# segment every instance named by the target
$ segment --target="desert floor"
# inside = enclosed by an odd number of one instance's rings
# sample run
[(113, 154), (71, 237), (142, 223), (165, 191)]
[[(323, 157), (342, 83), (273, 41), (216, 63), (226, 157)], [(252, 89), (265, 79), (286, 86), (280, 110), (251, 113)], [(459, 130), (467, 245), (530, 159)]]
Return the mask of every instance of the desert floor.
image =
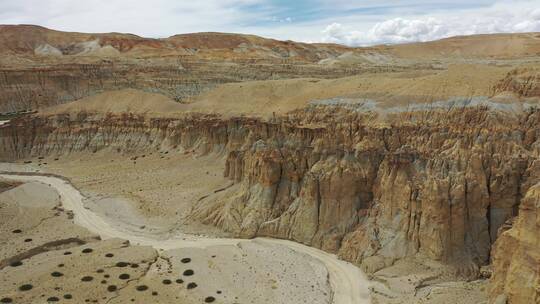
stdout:
[(229, 239), (215, 243), (200, 240), (206, 237), (231, 237), (227, 234), (212, 227), (184, 221), (182, 216), (197, 204), (199, 199), (231, 184), (223, 175), (224, 159), (219, 155), (199, 156), (189, 153), (160, 151), (146, 155), (128, 156), (106, 153), (42, 159), (32, 159), (30, 164), (1, 164), (0, 171), (36, 171), (56, 174), (66, 177), (84, 195), (79, 213), (92, 214), (88, 222), (103, 222), (109, 233), (78, 223), (71, 206), (63, 205), (57, 191), (46, 183), (5, 180), (0, 186), (1, 217), (11, 219), (0, 226), (1, 254), (1, 274), (0, 298), (12, 299), (14, 303), (40, 303), (48, 299), (66, 301), (71, 297), (75, 302), (116, 303), (200, 303), (213, 301), (221, 303), (346, 303), (333, 293), (337, 288), (331, 284), (329, 271), (340, 274), (333, 276), (343, 289), (367, 290), (369, 284), (372, 303), (487, 303), (485, 289), (489, 281), (460, 282), (445, 274), (445, 266), (416, 259), (403, 260), (370, 276), (371, 282), (345, 275), (342, 268), (332, 268), (333, 260), (324, 256), (317, 258), (318, 251), (306, 252), (301, 244), (298, 249), (284, 241), (259, 239), (248, 241)]
[[(82, 197), (76, 189), (67, 187), (64, 180), (42, 176), (37, 178), (30, 176), (4, 176), (4, 191), (0, 195), (2, 210), (10, 221), (2, 225), (2, 236), (11, 251), (2, 252), (2, 301), (17, 303), (39, 303), (46, 300), (110, 303), (146, 303), (150, 301), (157, 303), (198, 303), (215, 301), (221, 303), (332, 303), (352, 303), (348, 291), (365, 290), (363, 297), (368, 297), (367, 282), (356, 267), (338, 260), (332, 256), (314, 249), (287, 241), (218, 239), (213, 240), (189, 235), (181, 237), (156, 229), (146, 229), (144, 213), (139, 211), (136, 205), (125, 199)], [(331, 280), (341, 284), (364, 283), (363, 287), (356, 288), (346, 285), (346, 296), (337, 288), (331, 289)], [(31, 167), (4, 165), (1, 170), (32, 171)], [(73, 204), (78, 198), (80, 206)], [(353, 273), (350, 277), (340, 274)]]

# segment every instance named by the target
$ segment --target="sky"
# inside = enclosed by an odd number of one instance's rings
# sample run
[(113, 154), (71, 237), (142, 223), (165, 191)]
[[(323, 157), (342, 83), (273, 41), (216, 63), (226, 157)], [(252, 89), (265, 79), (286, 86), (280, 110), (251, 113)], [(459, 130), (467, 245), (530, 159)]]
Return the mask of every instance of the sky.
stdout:
[(146, 37), (160, 38), (182, 33), (214, 31), (253, 34), (276, 39), (309, 42), (329, 42), (357, 46), (425, 41), (460, 35), (507, 32), (540, 32), (540, 0), (449, 0), (443, 1), (411, 0), (389, 1), (363, 0), (177, 0), (0, 0), (0, 24), (35, 24), (58, 30), (85, 32), (118, 32), (131, 33)]

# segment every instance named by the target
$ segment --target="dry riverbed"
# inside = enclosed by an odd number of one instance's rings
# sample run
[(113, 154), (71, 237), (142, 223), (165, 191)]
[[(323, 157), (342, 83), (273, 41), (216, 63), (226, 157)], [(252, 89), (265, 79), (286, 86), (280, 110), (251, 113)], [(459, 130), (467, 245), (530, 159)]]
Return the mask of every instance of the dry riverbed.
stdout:
[[(16, 176), (6, 176), (24, 183), (0, 193), (1, 210), (10, 211), (11, 222), (2, 226), (2, 237), (6, 242), (25, 243), (12, 235), (33, 235), (39, 242), (27, 246), (15, 252), (3, 252), (2, 260), (10, 262), (1, 269), (3, 281), (0, 289), (1, 301), (19, 303), (76, 299), (81, 302), (111, 303), (148, 302), (170, 303), (178, 301), (185, 303), (202, 303), (206, 302), (237, 303), (358, 303), (354, 297), (358, 290), (365, 290), (364, 294), (357, 293), (368, 299), (367, 285), (358, 269), (327, 254), (311, 248), (284, 241), (271, 242), (264, 240), (246, 241), (230, 239), (201, 239), (194, 236), (184, 237), (159, 235), (155, 232), (138, 231), (132, 226), (115, 223), (106, 217), (107, 213), (94, 212), (86, 206), (91, 199), (84, 199), (77, 191), (62, 180), (48, 177)], [(31, 215), (39, 224), (25, 226), (25, 215), (37, 207), (45, 214)], [(60, 226), (68, 235), (49, 235), (50, 227), (41, 227), (44, 222)], [(31, 202), (40, 201), (48, 196), (48, 205)], [(51, 244), (48, 238), (68, 241)], [(359, 284), (357, 288), (351, 289), (349, 284)], [(55, 214), (49, 215), (47, 210), (52, 210)], [(338, 291), (335, 296), (331, 287)]]
[[(184, 223), (182, 215), (196, 204), (199, 199), (231, 184), (223, 175), (224, 160), (221, 155), (198, 156), (188, 153), (160, 151), (155, 153), (126, 156), (107, 153), (101, 153), (30, 159), (31, 163), (14, 165), (2, 164), (0, 170), (11, 171), (37, 171), (53, 173), (68, 177), (85, 196), (84, 202), (85, 208), (102, 218), (113, 228), (161, 239), (171, 238), (180, 231), (198, 235), (208, 235), (224, 237), (228, 235), (212, 227)], [(185, 235), (182, 240), (192, 242), (192, 247), (206, 247), (197, 249), (175, 249), (175, 240), (163, 246), (165, 257), (181, 252), (197, 252), (189, 256), (206, 256), (207, 260), (194, 260), (206, 265), (198, 271), (204, 274), (205, 285), (198, 284), (198, 290), (204, 290), (204, 294), (227, 290), (235, 290), (234, 286), (247, 286), (244, 291), (237, 288), (235, 296), (229, 295), (226, 301), (242, 299), (255, 303), (303, 303), (304, 299), (312, 299), (307, 303), (327, 303), (332, 295), (325, 275), (312, 267), (304, 267), (303, 260), (285, 247), (271, 248), (269, 243), (251, 242), (244, 246), (231, 246), (225, 242), (215, 248), (227, 255), (235, 258), (219, 259), (224, 255), (208, 254), (207, 243)], [(371, 292), (372, 303), (437, 303), (486, 303), (487, 280), (465, 282), (446, 276), (444, 267), (435, 263), (427, 266), (423, 260), (410, 259), (401, 261), (372, 275)], [(316, 279), (304, 285), (294, 285), (307, 279)], [(269, 264), (273, 271), (267, 272), (263, 271)], [(295, 295), (303, 295), (296, 301), (291, 301)], [(282, 260), (295, 261), (290, 265), (286, 263), (282, 264)], [(359, 284), (351, 284), (350, 289), (358, 288)], [(281, 246), (280, 241), (274, 241), (273, 246)], [(130, 238), (125, 235), (115, 235), (120, 238)], [(166, 299), (171, 295), (159, 294)], [(346, 284), (349, 279), (342, 280), (341, 284)], [(267, 256), (268, 252), (273, 252), (274, 256)], [(250, 291), (261, 289), (257, 294)], [(129, 301), (127, 296), (119, 298)], [(252, 252), (247, 254), (248, 247)]]

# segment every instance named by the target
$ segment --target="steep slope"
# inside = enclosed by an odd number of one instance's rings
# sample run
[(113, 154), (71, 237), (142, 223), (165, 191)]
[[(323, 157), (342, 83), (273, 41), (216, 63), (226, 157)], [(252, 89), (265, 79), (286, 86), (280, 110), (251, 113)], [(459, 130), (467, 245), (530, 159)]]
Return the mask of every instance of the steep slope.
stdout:
[(460, 274), (475, 276), (479, 266), (489, 262), (491, 244), (496, 240), (498, 228), (516, 212), (521, 196), (538, 173), (534, 161), (537, 156), (538, 111), (534, 111), (515, 116), (482, 108), (394, 113), (377, 124), (373, 124), (374, 113), (363, 113), (330, 106), (319, 106), (304, 110), (300, 110), (270, 122), (247, 118), (220, 119), (215, 116), (193, 114), (182, 118), (147, 118), (135, 114), (65, 115), (16, 119), (0, 128), (1, 136), (0, 154), (7, 159), (81, 151), (92, 152), (102, 150), (127, 153), (153, 150), (165, 147), (181, 147), (180, 151), (195, 150), (203, 154), (221, 151), (227, 154), (225, 173), (237, 186), (200, 202), (191, 216), (192, 220), (212, 224), (243, 237), (268, 236), (286, 238), (334, 252), (372, 272), (398, 259), (419, 254), (454, 265)]
[[(49, 106), (68, 102), (109, 90), (132, 88), (166, 95), (176, 101), (185, 102), (222, 84), (262, 80), (279, 80), (297, 78), (335, 79), (357, 75), (407, 71), (412, 72), (423, 71), (434, 72), (446, 69), (453, 64), (462, 62), (486, 64), (519, 66), (537, 64), (540, 48), (538, 34), (527, 34), (485, 35), (451, 38), (427, 43), (361, 48), (354, 48), (331, 44), (310, 44), (270, 39), (249, 35), (218, 33), (200, 33), (177, 35), (162, 39), (145, 38), (129, 34), (112, 33), (94, 34), (62, 32), (31, 25), (0, 25), (0, 109), (0, 113), (42, 109)], [(476, 71), (463, 70), (461, 76), (465, 77)], [(510, 80), (501, 84), (501, 88), (511, 84)], [(433, 95), (438, 93), (434, 88)]]
[(509, 303), (540, 303), (540, 251), (540, 184), (534, 184), (527, 192), (519, 208), (519, 215), (513, 224), (512, 228), (502, 233), (494, 246), (493, 255), (494, 274), (491, 292), (492, 299), (507, 299)]
[(69, 103), (47, 108), (39, 113), (46, 115), (59, 113), (64, 114), (84, 112), (95, 113), (109, 113), (120, 114), (127, 113), (153, 115), (163, 117), (178, 115), (185, 110), (186, 106), (176, 102), (169, 98), (163, 95), (144, 92), (131, 89), (123, 89), (125, 90), (109, 91), (100, 94), (85, 98)]
[[(179, 35), (164, 39), (147, 39), (132, 35), (63, 33), (30, 26), (4, 26), (0, 28), (1, 56), (0, 81), (0, 112), (38, 109), (37, 115), (11, 115), (0, 126), (0, 161), (15, 161), (75, 154), (82, 157), (95, 152), (129, 159), (129, 165), (136, 164), (137, 156), (160, 151), (158, 158), (175, 153), (190, 156), (204, 155), (220, 162), (229, 185), (197, 199), (196, 205), (181, 216), (187, 226), (205, 224), (239, 237), (269, 236), (291, 240), (332, 252), (372, 273), (408, 259), (435, 261), (445, 267), (451, 278), (477, 279), (481, 268), (493, 262), (494, 272), (491, 300), (507, 298), (510, 303), (537, 301), (538, 255), (536, 203), (540, 173), (539, 48), (537, 34), (487, 35), (451, 38), (427, 43), (352, 49), (342, 46), (277, 41), (249, 35), (210, 33)], [(514, 228), (503, 232), (513, 218)]]
[(328, 45), (320, 46), (289, 42), (283, 42), (256, 37), (232, 34), (204, 33), (176, 36), (166, 39), (149, 39), (127, 34), (90, 34), (58, 32), (35, 26), (0, 26), (0, 109), (0, 113), (28, 110), (35, 110), (49, 106), (68, 102), (109, 90), (135, 88), (164, 94), (177, 101), (184, 101), (219, 84), (251, 80), (283, 79), (304, 77), (335, 78), (351, 75), (360, 71), (360, 67), (345, 69), (341, 67), (321, 67), (315, 63), (322, 59), (337, 54), (346, 47)]
[(537, 66), (530, 66), (522, 68), (515, 69), (508, 73), (495, 87), (495, 91), (499, 93), (502, 92), (511, 92), (516, 94), (522, 97), (529, 97), (540, 96), (540, 68)]
[(47, 46), (47, 48), (58, 50), (61, 54), (70, 55), (75, 55), (83, 52), (83, 43), (98, 40), (101, 45), (108, 45), (122, 52), (130, 51), (134, 46), (142, 46), (144, 45), (158, 48), (164, 45), (157, 40), (142, 38), (138, 36), (130, 34), (111, 33), (105, 34), (93, 34), (57, 31), (38, 26), (30, 25), (0, 25), (0, 53), (28, 55), (48, 55), (44, 53), (35, 52), (41, 47)]

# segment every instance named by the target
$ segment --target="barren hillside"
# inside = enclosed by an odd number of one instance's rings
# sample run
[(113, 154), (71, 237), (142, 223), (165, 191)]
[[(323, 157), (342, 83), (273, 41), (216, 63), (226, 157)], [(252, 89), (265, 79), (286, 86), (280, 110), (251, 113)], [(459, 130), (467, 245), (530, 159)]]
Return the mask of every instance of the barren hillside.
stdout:
[[(83, 284), (76, 296), (81, 302), (95, 288), (106, 302), (123, 303), (135, 298), (171, 300), (175, 295), (187, 303), (216, 302), (290, 303), (304, 301), (322, 303), (477, 303), (540, 304), (540, 231), (539, 218), (540, 138), (540, 37), (538, 33), (482, 35), (450, 38), (432, 42), (362, 48), (275, 40), (249, 35), (218, 33), (181, 34), (158, 40), (123, 34), (66, 33), (27, 25), (0, 27), (0, 159), (4, 170), (31, 178), (49, 178), (75, 194), (69, 196), (79, 214), (68, 213), (50, 193), (56, 215), (50, 215), (52, 207), (27, 220), (25, 195), (35, 195), (33, 185), (0, 180), (0, 197), (11, 198), (1, 213), (10, 220), (0, 232), (0, 237), (12, 240), (0, 259), (5, 264), (44, 265), (48, 258), (64, 265), (59, 245), (50, 246), (51, 238), (67, 237), (69, 248), (94, 243), (96, 251), (125, 256), (130, 264), (143, 257), (146, 271), (132, 270), (138, 285), (119, 283), (111, 290)], [(21, 295), (12, 285), (22, 283), (23, 271), (1, 267), (0, 272), (7, 283), (0, 288), (8, 300), (32, 301), (39, 296), (38, 288)], [(198, 283), (171, 293), (170, 284), (194, 283), (187, 256), (193, 257)], [(132, 240), (136, 244), (126, 245), (92, 238), (94, 233)], [(86, 260), (85, 267), (128, 267), (111, 265), (102, 256)], [(49, 235), (26, 222), (61, 227)], [(215, 236), (237, 238), (270, 237), (286, 241), (219, 239)], [(68, 266), (66, 286), (77, 286), (78, 279)], [(13, 233), (28, 233), (36, 243), (8, 237)], [(49, 281), (48, 269), (36, 267), (35, 273)], [(371, 279), (368, 287), (359, 268)], [(195, 246), (198, 250), (164, 246)], [(53, 292), (49, 282), (41, 290)], [(80, 230), (61, 232), (74, 225)], [(22, 255), (10, 248), (22, 248)]]

